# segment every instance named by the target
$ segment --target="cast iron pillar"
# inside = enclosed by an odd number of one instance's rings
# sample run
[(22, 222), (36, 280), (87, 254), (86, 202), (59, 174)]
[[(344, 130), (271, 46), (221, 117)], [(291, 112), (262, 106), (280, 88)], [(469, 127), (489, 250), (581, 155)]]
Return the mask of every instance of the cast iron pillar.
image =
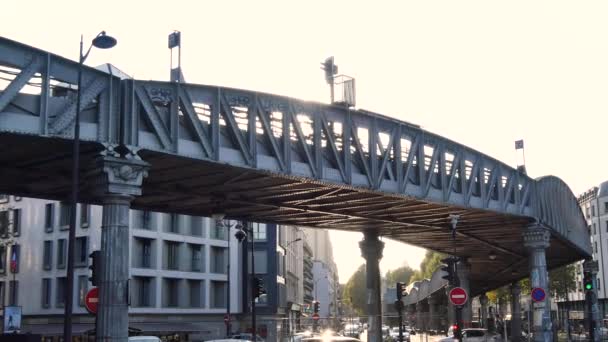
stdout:
[(366, 260), (366, 285), (367, 291), (366, 296), (368, 323), (367, 342), (382, 342), (382, 323), (381, 306), (380, 277), (379, 262), (382, 257), (382, 252), (385, 244), (379, 240), (377, 231), (369, 230), (364, 232), (364, 240), (359, 243), (363, 258)]
[(521, 290), (520, 286), (518, 282), (513, 282), (510, 287), (511, 297), (511, 336), (513, 337), (517, 336), (521, 336), (521, 311), (520, 298)]
[(482, 327), (487, 329), (488, 327), (487, 320), (488, 308), (487, 303), (488, 305), (488, 298), (486, 294), (485, 293), (479, 296), (479, 300), (481, 305), (481, 316), (480, 318)]
[(471, 295), (470, 288), (470, 282), (469, 278), (470, 274), (470, 265), (465, 258), (461, 258), (463, 259), (458, 263), (457, 268), (457, 273), (460, 283), (460, 287), (464, 289), (467, 293), (469, 297), (465, 304), (462, 308), (462, 320), (465, 329), (471, 327), (472, 317)]
[(131, 154), (129, 158), (122, 157), (110, 151), (110, 155), (101, 155), (96, 161), (96, 167), (93, 175), (95, 183), (95, 190), (103, 205), (101, 233), (101, 248), (102, 270), (100, 278), (96, 336), (97, 341), (115, 341), (128, 342), (128, 288), (129, 266), (129, 216), (130, 204), (135, 196), (141, 195), (141, 187), (143, 179), (147, 176), (148, 165), (136, 156)]
[(553, 340), (551, 317), (550, 316), (550, 299), (548, 286), (549, 282), (546, 262), (545, 249), (549, 247), (551, 235), (549, 229), (537, 225), (529, 227), (523, 234), (524, 245), (529, 251), (529, 259), (530, 281), (531, 288), (540, 288), (544, 289), (546, 294), (545, 301), (541, 302), (537, 302), (533, 304), (533, 325), (534, 341), (541, 342), (539, 341), (550, 342)]
[(592, 279), (593, 289), (591, 290), (585, 290), (585, 301), (586, 305), (585, 310), (585, 318), (588, 322), (591, 341), (597, 342), (602, 340), (600, 327), (602, 327), (598, 303), (597, 286), (597, 274), (599, 270), (598, 262), (593, 260), (586, 260), (583, 264), (583, 271), (590, 274)]

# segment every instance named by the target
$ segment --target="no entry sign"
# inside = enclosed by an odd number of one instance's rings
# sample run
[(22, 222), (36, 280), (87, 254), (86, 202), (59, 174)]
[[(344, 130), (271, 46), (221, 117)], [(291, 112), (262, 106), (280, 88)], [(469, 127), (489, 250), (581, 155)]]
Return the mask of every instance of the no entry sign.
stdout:
[(540, 288), (533, 288), (531, 292), (531, 297), (533, 301), (537, 302), (541, 302), (545, 300), (546, 295), (544, 289)]
[(467, 301), (468, 297), (467, 293), (464, 288), (458, 287), (454, 287), (449, 293), (449, 299), (452, 304), (458, 306), (464, 305)]
[(313, 320), (319, 320), (320, 317), (319, 317), (318, 313), (314, 313), (312, 316)]
[(96, 314), (97, 312), (98, 304), (99, 300), (98, 295), (98, 288), (96, 287), (88, 291), (85, 297), (85, 307), (88, 312), (92, 314)]

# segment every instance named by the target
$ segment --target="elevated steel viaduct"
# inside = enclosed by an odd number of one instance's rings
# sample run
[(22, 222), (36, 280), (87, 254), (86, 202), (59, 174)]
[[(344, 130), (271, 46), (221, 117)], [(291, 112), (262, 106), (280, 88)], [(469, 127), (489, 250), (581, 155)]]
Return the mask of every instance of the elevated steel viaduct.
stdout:
[[(81, 201), (103, 205), (102, 252), (107, 268), (102, 280), (97, 337), (104, 340), (126, 341), (128, 318), (125, 291), (128, 273), (127, 211), (131, 208), (207, 216), (220, 212), (233, 219), (363, 232), (362, 254), (367, 259), (370, 326), (369, 341), (379, 341), (381, 323), (378, 260), (383, 256), (380, 236), (467, 258), (471, 296), (531, 275), (533, 285), (547, 287), (546, 270), (591, 256), (588, 230), (573, 194), (562, 180), (552, 176), (534, 179), (489, 156), (411, 124), (376, 113), (252, 91), (214, 86), (122, 79), (109, 67), (105, 71), (84, 67), (82, 89), (80, 195)], [(0, 193), (69, 201), (78, 63), (5, 38), (0, 38)], [(545, 321), (534, 328), (539, 339), (548, 339), (547, 309), (537, 306)], [(450, 235), (450, 214), (460, 215), (454, 251)], [(498, 256), (490, 266), (486, 260), (490, 251)], [(499, 129), (495, 124), (484, 129)]]

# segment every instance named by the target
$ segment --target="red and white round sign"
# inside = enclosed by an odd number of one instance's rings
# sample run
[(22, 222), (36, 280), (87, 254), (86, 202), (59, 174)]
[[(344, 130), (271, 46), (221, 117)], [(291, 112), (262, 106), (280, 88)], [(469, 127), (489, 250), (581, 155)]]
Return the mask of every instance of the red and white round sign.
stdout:
[(467, 302), (468, 298), (467, 292), (462, 288), (460, 287), (454, 287), (449, 293), (449, 299), (453, 305), (457, 305), (458, 306), (463, 305)]
[(95, 287), (88, 291), (85, 297), (85, 307), (88, 312), (92, 314), (96, 314), (97, 312), (98, 304), (99, 300), (98, 293), (98, 289), (99, 288)]

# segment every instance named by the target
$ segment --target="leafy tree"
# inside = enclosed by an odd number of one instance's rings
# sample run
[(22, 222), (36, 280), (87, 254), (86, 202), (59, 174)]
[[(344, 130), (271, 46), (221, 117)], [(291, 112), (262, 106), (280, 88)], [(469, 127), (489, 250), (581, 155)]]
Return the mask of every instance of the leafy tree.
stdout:
[(385, 277), (388, 286), (394, 286), (398, 282), (404, 282), (406, 285), (410, 283), (411, 278), (414, 273), (413, 269), (406, 265), (393, 270), (388, 270)]
[(349, 304), (359, 315), (363, 314), (366, 308), (366, 267), (363, 263), (357, 270), (349, 279), (345, 286), (343, 297), (343, 300)]
[(420, 270), (416, 271), (410, 279), (410, 282), (418, 281), (419, 280), (432, 278), (431, 277), (433, 273), (441, 264), (441, 260), (447, 256), (444, 254), (428, 250), (427, 251), (424, 258), (420, 265)]
[(575, 270), (576, 268), (574, 264), (571, 264), (555, 269), (549, 273), (550, 283), (550, 290), (551, 296), (557, 299), (566, 299), (567, 293), (572, 291), (576, 289)]

